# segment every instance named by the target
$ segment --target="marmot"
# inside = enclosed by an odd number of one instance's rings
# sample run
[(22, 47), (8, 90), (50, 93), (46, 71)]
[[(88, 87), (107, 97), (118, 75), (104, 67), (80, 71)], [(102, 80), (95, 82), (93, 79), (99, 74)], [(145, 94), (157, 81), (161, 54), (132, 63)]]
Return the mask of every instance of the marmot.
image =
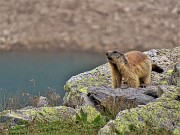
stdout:
[(107, 59), (111, 69), (112, 79), (112, 88), (120, 88), (122, 83), (122, 78), (124, 78), (124, 81), (131, 87), (136, 88), (140, 86), (140, 84), (146, 84), (144, 85), (150, 84), (151, 78), (151, 71), (155, 71), (159, 73), (163, 73), (163, 69), (158, 66), (154, 64), (152, 64), (151, 60), (148, 56), (143, 53), (139, 51), (131, 51), (124, 54), (120, 52), (114, 51), (108, 51), (106, 54)]

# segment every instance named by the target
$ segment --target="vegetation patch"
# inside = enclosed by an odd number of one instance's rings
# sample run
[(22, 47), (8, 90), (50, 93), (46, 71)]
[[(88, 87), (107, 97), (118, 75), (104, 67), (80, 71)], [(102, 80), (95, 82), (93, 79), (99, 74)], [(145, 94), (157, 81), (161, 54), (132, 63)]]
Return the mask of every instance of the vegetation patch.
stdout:
[(4, 130), (0, 132), (0, 133), (14, 135), (72, 135), (95, 135), (98, 133), (99, 129), (103, 127), (106, 123), (105, 118), (100, 115), (97, 115), (90, 123), (88, 120), (88, 114), (81, 109), (80, 111), (81, 112), (76, 114), (76, 121), (71, 120), (73, 121), (67, 120), (69, 121), (62, 121), (62, 120), (51, 122), (34, 122), (36, 121), (31, 122), (27, 122), (20, 124), (22, 125), (17, 125), (8, 129), (7, 131)]

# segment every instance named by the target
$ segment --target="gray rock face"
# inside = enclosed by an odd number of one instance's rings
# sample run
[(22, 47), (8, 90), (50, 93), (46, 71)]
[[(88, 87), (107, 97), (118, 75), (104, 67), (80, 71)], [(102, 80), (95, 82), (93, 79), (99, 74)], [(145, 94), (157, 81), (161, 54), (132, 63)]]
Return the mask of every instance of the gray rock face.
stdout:
[[(179, 101), (180, 93), (180, 87), (172, 86), (162, 86), (161, 90), (164, 90), (164, 94), (159, 98), (157, 98), (155, 102), (151, 102), (146, 105), (142, 106), (140, 106), (126, 110), (120, 111), (117, 115), (115, 119), (109, 122), (99, 131), (98, 135), (115, 135), (116, 133), (123, 134), (127, 134), (131, 133), (138, 134), (147, 133), (148, 128), (149, 129), (154, 131), (152, 134), (154, 134), (156, 129), (157, 130), (161, 130), (159, 129), (163, 130), (161, 131), (168, 130), (165, 132), (161, 134), (167, 134), (167, 131), (170, 131), (172, 135), (179, 135), (180, 133), (180, 121), (179, 123), (180, 117), (180, 99)], [(135, 130), (132, 130), (131, 126), (133, 126)]]
[(170, 84), (175, 85), (180, 87), (180, 63), (177, 63), (179, 64), (174, 65), (174, 69), (172, 75), (171, 74)]
[(65, 120), (69, 120), (74, 119), (76, 114), (76, 110), (72, 108), (63, 106), (58, 106), (56, 107), (41, 107), (37, 108), (33, 107), (29, 107), (23, 108), (19, 110), (15, 111), (11, 111), (7, 110), (3, 112), (0, 112), (0, 123), (3, 123), (10, 122), (10, 121), (15, 124), (19, 124), (19, 122), (24, 121), (37, 121), (41, 122), (46, 121), (52, 121)]
[(157, 94), (154, 94), (154, 98), (152, 92), (158, 93), (155, 91), (159, 88), (155, 87), (141, 88), (136, 89), (134, 88), (120, 89), (115, 89), (103, 87), (90, 87), (88, 90), (88, 95), (91, 100), (99, 110), (105, 112), (109, 112), (113, 111), (113, 113), (117, 113), (121, 110), (123, 110), (133, 108), (138, 106), (139, 105), (146, 105), (146, 104), (155, 100)]
[(109, 86), (110, 88), (111, 84), (110, 69), (108, 68), (108, 64), (104, 64), (104, 65), (98, 67), (90, 71), (82, 73), (78, 75), (71, 77), (70, 80), (68, 80), (64, 87), (66, 92), (64, 97), (63, 100), (64, 105), (72, 107), (75, 107), (87, 104), (89, 101), (85, 100), (87, 99), (87, 88), (94, 86), (95, 87), (102, 87)]
[(87, 120), (88, 122), (92, 122), (100, 113), (94, 108), (91, 106), (83, 106), (79, 108), (76, 109), (64, 106), (57, 106), (55, 107), (38, 107), (40, 108), (33, 107), (29, 107), (23, 108), (19, 110), (15, 111), (11, 111), (7, 110), (2, 112), (0, 112), (0, 125), (10, 123), (11, 126), (13, 126), (17, 124), (22, 124), (22, 121), (27, 121), (32, 122), (36, 121), (39, 122), (43, 122), (62, 121), (66, 121), (75, 122), (76, 120), (76, 115), (79, 114), (81, 109), (85, 112), (87, 113)]

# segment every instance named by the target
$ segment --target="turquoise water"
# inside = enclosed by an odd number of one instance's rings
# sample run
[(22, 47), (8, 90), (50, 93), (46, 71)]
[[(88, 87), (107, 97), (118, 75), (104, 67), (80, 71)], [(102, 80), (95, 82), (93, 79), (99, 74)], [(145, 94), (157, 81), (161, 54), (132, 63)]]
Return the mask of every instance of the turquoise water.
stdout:
[(83, 53), (57, 52), (52, 53), (34, 52), (0, 52), (0, 90), (1, 98), (0, 102), (4, 101), (3, 100), (4, 96), (13, 95), (17, 95), (21, 92), (26, 92), (32, 95), (43, 95), (47, 90), (52, 89), (56, 91), (62, 98), (65, 92), (63, 88), (66, 81), (72, 76), (92, 69), (106, 62), (105, 58), (103, 54), (101, 55), (89, 53)]

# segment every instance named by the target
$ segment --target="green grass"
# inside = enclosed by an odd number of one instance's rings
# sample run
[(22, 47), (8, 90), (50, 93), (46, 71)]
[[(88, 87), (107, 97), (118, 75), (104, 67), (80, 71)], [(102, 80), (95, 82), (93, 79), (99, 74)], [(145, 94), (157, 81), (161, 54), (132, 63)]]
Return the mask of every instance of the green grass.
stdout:
[[(46, 122), (41, 123), (37, 122), (22, 122), (21, 125), (17, 125), (13, 128), (5, 128), (9, 130), (6, 130), (0, 131), (0, 134), (7, 135), (97, 135), (100, 128), (102, 128), (106, 123), (105, 118), (107, 117), (100, 117), (100, 115), (97, 116), (92, 122), (88, 122), (86, 118), (86, 114), (84, 113), (79, 114), (81, 115), (77, 115), (76, 119), (76, 123), (75, 121), (66, 121)], [(114, 132), (118, 135), (164, 135), (173, 135), (173, 133), (167, 129), (162, 128), (157, 128), (153, 127), (151, 123), (150, 124), (149, 122), (145, 124), (147, 125), (140, 128), (139, 128), (134, 125), (129, 125), (129, 132), (125, 132), (121, 133), (116, 129), (114, 129)]]
[(105, 125), (105, 121), (103, 121), (96, 123), (91, 123), (87, 122), (85, 123), (79, 122), (81, 123), (72, 122), (68, 122), (56, 121), (58, 122), (42, 123), (30, 123), (23, 126), (18, 125), (13, 128), (11, 128), (7, 131), (3, 133), (5, 134), (12, 135), (96, 135), (101, 127)]
[[(58, 120), (60, 121), (50, 122), (35, 122), (37, 121), (30, 122), (24, 121), (20, 121), (19, 124), (14, 127), (9, 128), (7, 124), (4, 127), (0, 124), (0, 134), (9, 135), (97, 135), (100, 128), (102, 128), (107, 122), (108, 117), (103, 116), (99, 115), (90, 122), (88, 120), (88, 114), (81, 109), (79, 113), (76, 114), (76, 121), (72, 120), (66, 121)], [(121, 132), (117, 129), (115, 127), (113, 132), (114, 132), (118, 135), (163, 135), (173, 135), (173, 133), (169, 130), (164, 128), (160, 128), (154, 127), (152, 122), (148, 121), (146, 121), (144, 126), (140, 127), (136, 127), (138, 126), (133, 124), (129, 125), (129, 131), (123, 132), (125, 131)]]
[[(106, 123), (104, 117), (101, 117), (100, 119), (99, 115), (93, 122), (88, 122), (83, 120), (82, 118), (80, 122), (79, 120), (75, 122), (73, 121), (59, 121), (47, 123), (24, 123), (24, 125), (17, 125), (13, 128), (9, 128), (9, 130), (2, 133), (5, 135), (97, 135), (100, 128), (104, 126)], [(165, 129), (160, 129), (152, 128), (151, 125), (146, 125), (145, 127), (139, 128), (138, 128), (134, 125), (130, 125), (129, 128), (130, 131), (129, 132), (121, 133), (119, 131), (115, 130), (114, 132), (118, 135), (163, 135), (173, 135), (172, 132), (169, 131)], [(1, 131), (0, 133), (1, 135)]]

